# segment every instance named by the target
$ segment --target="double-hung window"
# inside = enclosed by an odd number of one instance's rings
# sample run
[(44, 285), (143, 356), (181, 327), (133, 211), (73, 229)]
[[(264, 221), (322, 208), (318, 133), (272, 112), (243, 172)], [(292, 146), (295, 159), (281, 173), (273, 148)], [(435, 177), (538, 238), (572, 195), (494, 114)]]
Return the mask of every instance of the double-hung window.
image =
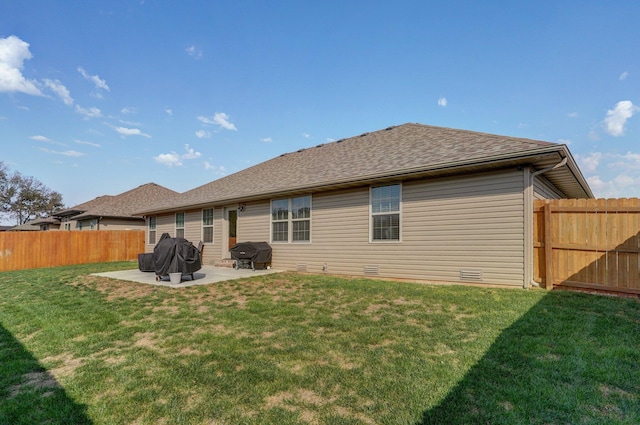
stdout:
[(213, 211), (214, 213), (213, 207), (209, 209), (202, 209), (202, 241), (206, 243), (213, 243), (214, 219)]
[(185, 230), (185, 212), (175, 213), (175, 234), (176, 238), (184, 238)]
[(273, 200), (271, 204), (272, 220), (272, 242), (310, 242), (311, 238), (311, 196), (303, 196), (294, 198)]
[(400, 224), (401, 188), (400, 184), (372, 187), (370, 192), (371, 210), (371, 241), (400, 241)]
[(150, 216), (148, 222), (148, 230), (149, 244), (155, 244), (156, 242), (156, 233), (157, 217), (155, 216)]

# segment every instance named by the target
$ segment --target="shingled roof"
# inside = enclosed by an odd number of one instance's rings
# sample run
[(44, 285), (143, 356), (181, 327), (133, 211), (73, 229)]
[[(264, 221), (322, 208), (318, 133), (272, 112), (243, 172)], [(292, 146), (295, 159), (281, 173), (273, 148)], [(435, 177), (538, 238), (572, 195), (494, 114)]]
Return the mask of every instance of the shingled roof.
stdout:
[(72, 215), (74, 220), (79, 219), (85, 219), (97, 217), (138, 218), (134, 216), (135, 212), (148, 207), (162, 200), (177, 197), (179, 193), (154, 183), (148, 183), (118, 195), (106, 195), (98, 197), (92, 200), (57, 213), (56, 216), (61, 216)]
[[(300, 191), (311, 191), (411, 176), (434, 175), (494, 168), (527, 164), (535, 168), (553, 165), (566, 156), (571, 156), (566, 146), (555, 143), (410, 123), (409, 123), (285, 154), (241, 171), (190, 190), (166, 202), (160, 203), (141, 213), (151, 213), (175, 210), (182, 208), (241, 201)], [(587, 197), (592, 196), (587, 184), (572, 158), (568, 165), (573, 183), (568, 189), (573, 197)]]

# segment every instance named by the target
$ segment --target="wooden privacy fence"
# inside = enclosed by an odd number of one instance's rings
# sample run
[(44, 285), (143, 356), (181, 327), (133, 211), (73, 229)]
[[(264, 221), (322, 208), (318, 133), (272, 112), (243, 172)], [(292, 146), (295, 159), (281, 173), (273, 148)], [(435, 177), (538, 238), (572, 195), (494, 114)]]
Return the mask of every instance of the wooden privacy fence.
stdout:
[(554, 285), (635, 294), (640, 294), (640, 201), (637, 197), (630, 199), (573, 199), (534, 201), (534, 266), (535, 280), (551, 290)]
[(41, 231), (19, 232), (0, 232), (0, 272), (5, 271), (79, 264), (102, 262), (136, 260), (138, 253), (144, 252), (145, 231), (139, 230), (116, 230), (114, 231)]

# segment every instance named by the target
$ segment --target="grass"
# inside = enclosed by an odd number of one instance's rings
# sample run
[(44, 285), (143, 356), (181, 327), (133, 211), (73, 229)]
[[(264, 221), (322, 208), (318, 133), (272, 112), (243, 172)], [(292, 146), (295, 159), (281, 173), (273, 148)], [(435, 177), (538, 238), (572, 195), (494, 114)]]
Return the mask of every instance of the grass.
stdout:
[(640, 303), (634, 300), (575, 293), (428, 285), (308, 275), (278, 274), (178, 290), (88, 276), (95, 272), (136, 267), (134, 263), (113, 263), (0, 273), (0, 423), (95, 424), (455, 424), (481, 423), (500, 424), (640, 424)]

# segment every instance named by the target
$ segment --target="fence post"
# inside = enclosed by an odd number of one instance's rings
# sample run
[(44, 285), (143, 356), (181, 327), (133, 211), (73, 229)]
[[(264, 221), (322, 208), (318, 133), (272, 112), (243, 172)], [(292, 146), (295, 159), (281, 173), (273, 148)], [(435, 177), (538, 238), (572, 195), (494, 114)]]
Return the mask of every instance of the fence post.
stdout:
[(545, 288), (549, 290), (553, 289), (554, 276), (553, 273), (553, 257), (552, 234), (552, 221), (551, 212), (552, 208), (549, 200), (546, 200), (543, 208), (544, 218), (544, 241), (545, 263)]

